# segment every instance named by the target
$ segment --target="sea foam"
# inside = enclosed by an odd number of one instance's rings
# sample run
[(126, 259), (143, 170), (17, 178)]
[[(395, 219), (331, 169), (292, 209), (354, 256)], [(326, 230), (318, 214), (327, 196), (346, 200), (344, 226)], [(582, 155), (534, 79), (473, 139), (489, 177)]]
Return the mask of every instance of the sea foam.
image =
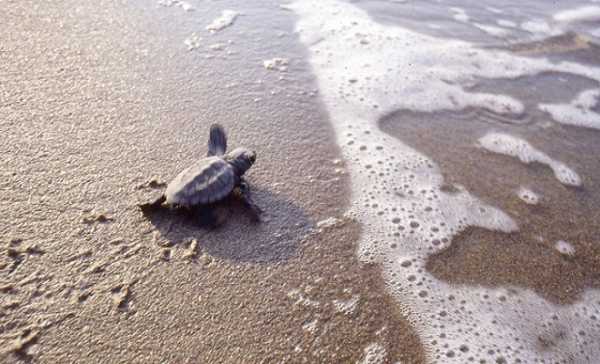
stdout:
[(209, 31), (213, 33), (220, 31), (227, 27), (231, 26), (239, 15), (238, 11), (228, 10), (223, 10), (220, 16), (214, 19), (206, 28)]
[[(587, 338), (600, 335), (600, 326), (589, 324), (589, 317), (599, 315), (600, 292), (593, 290), (585, 292), (580, 302), (567, 307), (557, 307), (529, 290), (510, 287), (494, 289), (476, 286), (455, 286), (436, 279), (424, 267), (428, 256), (448, 246), (455, 235), (471, 225), (506, 232), (518, 230), (517, 222), (501, 210), (484, 203), (459, 186), (448, 188), (436, 163), (418, 151), (380, 131), (376, 123), (384, 114), (403, 109), (426, 112), (478, 107), (509, 115), (523, 112), (523, 103), (509, 96), (490, 93), (470, 92), (463, 86), (482, 78), (514, 78), (549, 71), (569, 73), (600, 80), (600, 69), (568, 62), (554, 63), (542, 58), (531, 59), (496, 50), (479, 48), (470, 43), (458, 40), (437, 38), (400, 27), (378, 24), (363, 11), (350, 3), (333, 0), (297, 1), (290, 6), (299, 16), (297, 30), (310, 55), (310, 61), (350, 172), (353, 204), (352, 212), (364, 227), (358, 251), (361, 260), (382, 264), (386, 285), (394, 297), (405, 306), (423, 341), (429, 362), (463, 363), (469, 360), (493, 362), (577, 361), (584, 362), (600, 355), (600, 349)], [(551, 338), (553, 345), (539, 350), (540, 338)]]
[(553, 19), (560, 22), (570, 23), (580, 21), (578, 22), (596, 21), (600, 20), (600, 6), (583, 6), (576, 8), (562, 11), (554, 14)]
[(538, 105), (540, 109), (549, 113), (555, 121), (564, 124), (584, 127), (596, 129), (600, 129), (600, 113), (594, 111), (592, 108), (600, 104), (600, 89), (591, 89), (581, 93), (570, 103), (542, 104)]
[(490, 133), (479, 139), (479, 143), (486, 149), (492, 152), (518, 158), (522, 162), (526, 164), (535, 162), (547, 165), (552, 169), (557, 179), (563, 184), (571, 186), (581, 186), (581, 178), (577, 173), (563, 163), (553, 159), (546, 154), (537, 149), (524, 140), (507, 134), (497, 133)]

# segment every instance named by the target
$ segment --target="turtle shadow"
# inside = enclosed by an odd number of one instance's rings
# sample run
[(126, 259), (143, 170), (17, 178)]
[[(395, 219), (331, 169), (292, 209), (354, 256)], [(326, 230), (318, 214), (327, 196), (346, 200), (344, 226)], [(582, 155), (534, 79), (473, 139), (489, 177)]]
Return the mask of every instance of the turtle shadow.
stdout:
[[(264, 210), (258, 222), (249, 207), (244, 205), (238, 197), (233, 195), (222, 201), (205, 207), (197, 214), (165, 208), (146, 208), (141, 212), (168, 242), (168, 246), (187, 245), (191, 239), (197, 239), (198, 249), (212, 256), (236, 262), (261, 263), (272, 263), (285, 261), (296, 254), (300, 242), (310, 231), (314, 224), (302, 208), (283, 196), (261, 188), (252, 187), (253, 200)], [(215, 218), (220, 221), (215, 227)]]

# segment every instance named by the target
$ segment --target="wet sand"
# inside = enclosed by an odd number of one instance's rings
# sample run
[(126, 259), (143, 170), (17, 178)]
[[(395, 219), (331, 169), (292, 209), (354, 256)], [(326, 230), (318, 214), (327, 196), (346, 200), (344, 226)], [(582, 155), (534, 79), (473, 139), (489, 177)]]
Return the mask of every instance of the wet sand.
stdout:
[[(364, 358), (366, 347), (376, 342), (388, 351), (387, 362), (422, 363), (424, 349), (402, 310), (386, 293), (377, 267), (360, 265), (354, 256), (359, 229), (356, 223), (341, 217), (348, 204), (348, 181), (323, 108), (314, 92), (316, 86), (292, 30), (292, 14), (283, 12), (281, 18), (268, 18), (269, 29), (254, 26), (265, 15), (260, 6), (278, 6), (267, 1), (242, 10), (253, 15), (252, 20), (237, 19), (235, 26), (213, 36), (202, 33), (204, 47), (223, 42), (231, 52), (188, 52), (183, 40), (219, 15), (220, 9), (210, 7), (185, 18), (183, 9), (98, 1), (48, 3), (24, 2), (4, 4), (0, 69), (1, 129), (5, 140), (0, 147), (3, 163), (0, 193), (4, 208), (0, 221), (1, 256), (0, 261), (0, 345), (3, 362), (353, 362)], [(207, 128), (213, 121), (223, 123), (230, 135), (230, 146), (243, 145), (258, 150), (258, 161), (248, 175), (258, 203), (267, 211), (263, 224), (252, 224), (247, 214), (235, 204), (221, 208), (229, 216), (225, 225), (213, 232), (200, 229), (190, 222), (163, 215), (148, 221), (136, 205), (158, 192), (148, 186), (151, 181), (165, 182), (205, 152)], [(291, 57), (290, 73), (267, 71), (261, 61), (275, 57)], [(317, 222), (336, 216), (344, 221), (329, 228), (318, 228)], [(346, 313), (335, 305), (357, 298), (355, 308)]]

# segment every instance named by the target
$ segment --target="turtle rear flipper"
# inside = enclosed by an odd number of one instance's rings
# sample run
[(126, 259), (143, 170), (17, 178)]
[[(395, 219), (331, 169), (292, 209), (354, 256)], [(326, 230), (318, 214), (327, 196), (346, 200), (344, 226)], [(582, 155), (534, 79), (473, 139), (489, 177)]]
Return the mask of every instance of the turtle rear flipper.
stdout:
[(213, 124), (210, 129), (210, 132), (208, 146), (208, 151), (207, 156), (220, 156), (225, 154), (227, 147), (227, 139), (226, 134), (222, 126), (218, 124)]

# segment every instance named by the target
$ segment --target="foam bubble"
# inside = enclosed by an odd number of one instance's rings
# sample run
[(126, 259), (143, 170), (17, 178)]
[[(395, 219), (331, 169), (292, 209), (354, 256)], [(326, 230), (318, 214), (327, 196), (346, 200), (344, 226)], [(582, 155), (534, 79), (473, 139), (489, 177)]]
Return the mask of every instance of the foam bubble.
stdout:
[(456, 7), (451, 7), (450, 10), (453, 14), (453, 18), (458, 21), (466, 23), (470, 21), (470, 17), (469, 17), (464, 9)]
[(592, 110), (600, 101), (600, 89), (591, 89), (580, 93), (571, 103), (565, 104), (561, 103), (553, 104), (540, 104), (538, 108), (549, 113), (555, 121), (564, 124), (584, 127), (596, 129), (600, 129), (600, 114)]
[(240, 16), (238, 12), (231, 10), (223, 10), (220, 16), (212, 21), (206, 28), (209, 31), (213, 33), (221, 30), (232, 25), (237, 17)]
[(507, 134), (491, 132), (479, 139), (479, 143), (486, 149), (492, 152), (518, 158), (522, 162), (526, 164), (533, 162), (537, 162), (549, 166), (553, 171), (557, 179), (563, 184), (573, 186), (581, 186), (581, 179), (578, 174), (563, 163), (554, 160), (544, 153), (531, 146), (527, 141)]
[[(560, 11), (545, 19), (539, 18), (535, 18), (522, 23), (520, 28), (535, 35), (550, 36), (559, 35), (569, 30), (573, 30), (573, 26), (588, 22), (594, 22), (600, 20), (600, 7), (596, 6), (584, 6)], [(595, 29), (592, 27), (582, 30), (594, 36)], [(582, 31), (581, 26), (576, 29), (580, 32)]]
[(560, 253), (567, 256), (573, 256), (575, 253), (575, 248), (569, 242), (562, 240), (558, 240), (555, 245), (555, 249)]
[(506, 19), (499, 19), (498, 21), (497, 19), (497, 24), (503, 27), (512, 28), (518, 27), (517, 26), (516, 22)]
[(566, 10), (556, 13), (552, 18), (557, 21), (566, 23), (579, 22), (596, 21), (600, 20), (600, 7), (596, 6), (585, 6), (572, 9)]
[(194, 9), (194, 7), (189, 3), (185, 1), (179, 1), (179, 4), (178, 4), (183, 10), (187, 12), (195, 10)]
[(524, 22), (520, 25), (521, 29), (534, 34), (539, 34), (547, 36), (556, 35), (560, 34), (560, 31), (552, 27), (549, 23), (542, 19), (535, 19)]
[(539, 202), (539, 197), (536, 193), (529, 189), (524, 187), (521, 187), (518, 191), (517, 193), (520, 199), (526, 203), (532, 205), (537, 205)]
[(488, 34), (489, 34), (495, 37), (499, 37), (500, 38), (505, 37), (511, 33), (506, 29), (491, 25), (484, 24), (478, 23), (473, 23), (474, 26)]
[[(510, 31), (506, 29), (492, 25), (475, 22), (471, 22), (471, 18), (469, 17), (464, 9), (457, 7), (451, 7), (450, 10), (453, 14), (453, 18), (457, 21), (464, 23), (471, 23), (475, 27), (488, 34), (495, 37), (502, 38), (508, 36), (510, 33)], [(500, 26), (501, 21), (497, 22)]]

